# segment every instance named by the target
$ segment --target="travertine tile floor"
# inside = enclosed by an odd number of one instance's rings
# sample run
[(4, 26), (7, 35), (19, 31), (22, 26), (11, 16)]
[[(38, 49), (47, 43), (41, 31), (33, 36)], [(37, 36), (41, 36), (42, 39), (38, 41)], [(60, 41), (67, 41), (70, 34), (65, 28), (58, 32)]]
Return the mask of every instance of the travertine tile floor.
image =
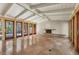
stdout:
[[(61, 37), (50, 35), (45, 34), (45, 35), (40, 36), (39, 41), (40, 42), (36, 42), (38, 43), (31, 46), (29, 46), (29, 47), (25, 49), (23, 54), (26, 55), (76, 55), (77, 53), (73, 47), (70, 41), (69, 40), (69, 39)], [(19, 54), (20, 54), (20, 53), (19, 52)]]
[[(24, 49), (23, 55), (74, 55), (78, 54), (73, 47), (70, 41), (68, 41), (70, 40), (61, 36), (58, 36), (51, 34), (52, 35), (48, 34), (44, 34), (42, 35), (38, 35), (33, 38), (37, 39), (37, 42), (36, 43), (32, 45), (27, 47), (27, 48)], [(17, 55), (21, 55), (21, 52), (18, 52)]]

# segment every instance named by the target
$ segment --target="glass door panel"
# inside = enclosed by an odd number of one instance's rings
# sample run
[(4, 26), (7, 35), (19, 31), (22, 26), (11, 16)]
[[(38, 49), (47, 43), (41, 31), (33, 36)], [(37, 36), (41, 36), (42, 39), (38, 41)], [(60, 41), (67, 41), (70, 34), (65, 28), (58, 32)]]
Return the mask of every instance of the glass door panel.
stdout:
[(24, 25), (24, 36), (28, 35), (28, 24), (26, 22)]
[(5, 27), (6, 31), (6, 37), (5, 35), (6, 43), (6, 54), (12, 54), (13, 48), (13, 41), (14, 37), (13, 34), (14, 36), (13, 31), (14, 31), (13, 28), (14, 25), (12, 21), (7, 21), (4, 23), (6, 23)]
[(2, 35), (3, 37), (2, 32), (2, 23), (0, 19), (0, 56), (2, 53)]
[(38, 37), (36, 34), (36, 24), (34, 24), (33, 28), (34, 26), (33, 31), (33, 35), (34, 43), (35, 43), (40, 40), (36, 38)]
[(16, 45), (17, 49), (17, 52), (21, 51), (21, 45), (22, 33), (22, 23), (18, 22), (16, 24), (16, 33), (17, 37), (16, 35), (17, 39), (17, 47)]
[(28, 32), (28, 24), (26, 22), (24, 25), (24, 48), (27, 48), (27, 44)]
[(32, 24), (30, 22), (29, 27), (29, 45), (32, 45)]

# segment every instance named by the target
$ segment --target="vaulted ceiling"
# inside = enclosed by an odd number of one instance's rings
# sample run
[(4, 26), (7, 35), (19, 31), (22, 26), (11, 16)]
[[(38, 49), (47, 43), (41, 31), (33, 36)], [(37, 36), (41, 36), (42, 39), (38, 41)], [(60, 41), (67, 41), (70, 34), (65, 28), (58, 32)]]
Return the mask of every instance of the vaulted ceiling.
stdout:
[(19, 20), (20, 19), (29, 20), (39, 23), (37, 22), (45, 21), (45, 19), (49, 20), (50, 21), (68, 21), (71, 14), (72, 14), (72, 10), (73, 11), (76, 4), (74, 3), (0, 3), (0, 16), (11, 17), (15, 17)]

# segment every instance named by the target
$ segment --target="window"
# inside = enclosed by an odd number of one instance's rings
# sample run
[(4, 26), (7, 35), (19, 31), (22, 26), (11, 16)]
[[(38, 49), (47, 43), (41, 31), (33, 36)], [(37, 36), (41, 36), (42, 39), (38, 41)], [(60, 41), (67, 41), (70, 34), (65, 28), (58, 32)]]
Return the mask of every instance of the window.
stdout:
[(28, 24), (26, 23), (24, 23), (24, 35), (27, 35), (28, 33)]
[(29, 27), (29, 34), (32, 34), (32, 24), (30, 22)]
[(13, 22), (11, 21), (7, 21), (5, 22), (6, 24), (5, 23), (6, 27), (5, 25), (6, 33), (6, 38), (10, 39), (8, 38), (13, 38)]
[(0, 21), (0, 34), (2, 34), (2, 23)]
[(17, 22), (16, 25), (16, 33), (17, 37), (22, 36), (22, 23), (21, 22)]

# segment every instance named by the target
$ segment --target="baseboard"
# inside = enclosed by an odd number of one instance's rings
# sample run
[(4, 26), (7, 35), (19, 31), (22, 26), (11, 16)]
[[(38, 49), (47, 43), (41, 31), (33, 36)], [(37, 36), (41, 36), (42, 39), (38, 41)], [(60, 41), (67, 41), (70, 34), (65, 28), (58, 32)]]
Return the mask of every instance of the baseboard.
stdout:
[(63, 38), (69, 38), (69, 37), (63, 34), (53, 34), (51, 35)]

